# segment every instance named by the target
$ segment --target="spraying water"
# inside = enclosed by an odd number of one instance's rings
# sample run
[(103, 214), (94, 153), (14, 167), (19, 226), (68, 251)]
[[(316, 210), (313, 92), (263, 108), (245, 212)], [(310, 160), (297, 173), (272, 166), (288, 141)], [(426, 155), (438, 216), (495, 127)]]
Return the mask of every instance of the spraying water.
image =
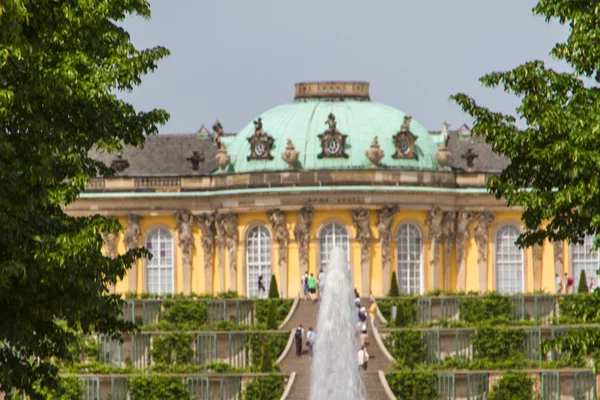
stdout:
[(351, 272), (347, 264), (346, 258), (342, 249), (336, 248), (332, 253), (326, 276), (316, 330), (317, 334), (312, 365), (310, 400), (362, 400), (366, 399), (362, 377), (357, 364), (358, 341), (355, 334), (352, 316), (354, 312), (353, 300), (354, 294), (351, 279)]

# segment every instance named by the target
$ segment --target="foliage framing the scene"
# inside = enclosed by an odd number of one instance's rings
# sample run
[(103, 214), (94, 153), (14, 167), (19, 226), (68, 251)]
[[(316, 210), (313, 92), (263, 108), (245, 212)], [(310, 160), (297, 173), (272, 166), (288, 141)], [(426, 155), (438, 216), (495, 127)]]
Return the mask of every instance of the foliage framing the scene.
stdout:
[[(600, 3), (596, 0), (540, 0), (533, 9), (534, 15), (541, 16), (548, 22), (556, 22), (569, 27), (569, 36), (565, 42), (556, 44), (550, 53), (554, 58), (566, 62), (571, 72), (557, 72), (540, 61), (530, 61), (509, 71), (489, 73), (479, 80), (483, 86), (501, 89), (520, 98), (520, 104), (516, 109), (516, 115), (509, 115), (487, 109), (465, 94), (460, 93), (451, 97), (474, 119), (473, 134), (483, 136), (495, 152), (510, 159), (510, 163), (500, 174), (489, 179), (486, 186), (499, 198), (504, 198), (509, 206), (520, 206), (524, 208), (522, 216), (526, 228), (517, 243), (525, 245), (541, 244), (544, 238), (580, 242), (586, 234), (600, 233), (600, 179), (597, 172), (600, 164), (600, 47), (597, 40), (600, 35)], [(600, 244), (600, 235), (596, 235), (595, 244)]]
[(114, 172), (88, 156), (92, 148), (116, 152), (124, 145), (143, 145), (146, 135), (157, 133), (157, 125), (165, 123), (169, 115), (163, 110), (140, 112), (117, 96), (118, 91), (129, 91), (140, 84), (142, 76), (154, 70), (168, 51), (161, 47), (144, 50), (137, 50), (120, 24), (128, 15), (150, 16), (149, 4), (143, 0), (110, 0), (38, 2), (19, 0), (0, 1), (0, 238), (0, 316), (4, 323), (0, 328), (0, 339), (5, 345), (0, 348), (0, 387), (9, 391), (14, 388), (24, 391), (33, 399), (41, 398), (36, 387), (58, 388), (57, 367), (52, 360), (70, 360), (69, 346), (76, 340), (76, 331), (105, 333), (115, 335), (133, 329), (133, 325), (118, 318), (123, 305), (118, 296), (108, 294), (108, 286), (123, 277), (129, 265), (145, 253), (141, 250), (133, 250), (112, 260), (102, 255), (102, 233), (121, 231), (118, 221), (98, 216), (75, 218), (67, 215), (62, 208), (75, 200), (91, 177), (107, 176)]

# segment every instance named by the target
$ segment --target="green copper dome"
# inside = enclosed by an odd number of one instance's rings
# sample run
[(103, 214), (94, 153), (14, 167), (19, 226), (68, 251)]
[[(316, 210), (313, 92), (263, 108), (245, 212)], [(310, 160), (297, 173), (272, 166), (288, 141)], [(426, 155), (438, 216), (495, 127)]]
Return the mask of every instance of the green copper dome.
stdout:
[[(281, 155), (290, 139), (299, 155), (296, 169), (310, 170), (327, 169), (368, 169), (373, 167), (366, 154), (376, 136), (384, 156), (378, 164), (376, 168), (386, 168), (420, 170), (438, 170), (440, 166), (434, 158), (440, 141), (416, 121), (410, 119), (406, 120), (404, 112), (380, 103), (371, 102), (368, 97), (368, 84), (363, 82), (362, 94), (353, 89), (358, 82), (325, 82), (325, 83), (296, 84), (296, 98), (293, 103), (280, 105), (262, 113), (240, 130), (235, 137), (226, 142), (227, 152), (230, 156), (229, 173), (242, 173), (258, 171), (273, 171), (288, 170), (288, 164), (282, 159)], [(322, 152), (320, 136), (330, 128), (328, 117), (332, 114), (335, 118), (335, 126), (342, 135), (346, 135), (344, 150), (347, 157), (319, 157)], [(255, 136), (257, 118), (261, 119), (263, 131), (273, 139), (270, 151), (272, 159), (251, 159), (252, 145), (248, 139)], [(391, 157), (396, 153), (397, 145), (394, 139), (406, 121), (412, 138), (415, 138), (412, 150), (414, 154), (413, 158)], [(314, 93), (305, 95), (307, 88)]]

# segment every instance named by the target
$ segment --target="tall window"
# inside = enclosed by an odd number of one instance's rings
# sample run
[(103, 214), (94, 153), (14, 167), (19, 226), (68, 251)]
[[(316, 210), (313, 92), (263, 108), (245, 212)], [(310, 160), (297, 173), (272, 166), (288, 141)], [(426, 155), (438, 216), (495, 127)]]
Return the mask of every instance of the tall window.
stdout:
[(519, 229), (512, 225), (504, 225), (496, 231), (495, 240), (496, 277), (497, 287), (497, 291), (501, 293), (511, 294), (524, 292), (524, 275), (523, 252), (515, 243), (520, 233)]
[(401, 224), (396, 233), (397, 246), (398, 274), (399, 291), (405, 293), (420, 293), (421, 289), (421, 248), (422, 250), (420, 230), (412, 224)]
[(146, 247), (153, 255), (152, 259), (148, 259), (146, 264), (147, 270), (147, 289), (149, 293), (164, 294), (174, 292), (174, 258), (173, 239), (171, 235), (167, 230), (161, 229), (156, 229), (149, 233), (146, 239)]
[(593, 250), (594, 235), (587, 235), (584, 240), (584, 244), (574, 244), (572, 247), (572, 268), (574, 284), (574, 290), (576, 291), (578, 287), (581, 271), (584, 270), (588, 281), (585, 283), (589, 286), (589, 281), (590, 277), (595, 277), (597, 269), (599, 265), (598, 252)]
[(265, 288), (268, 293), (272, 273), (271, 258), (271, 240), (269, 232), (266, 227), (260, 225), (251, 229), (247, 234), (246, 253), (247, 283), (247, 292), (249, 297), (255, 297), (259, 295), (258, 284), (258, 277), (262, 275)]
[(323, 227), (320, 233), (320, 267), (326, 272), (333, 249), (338, 247), (342, 248), (347, 257), (347, 261), (349, 261), (349, 241), (348, 232), (343, 225), (332, 223)]

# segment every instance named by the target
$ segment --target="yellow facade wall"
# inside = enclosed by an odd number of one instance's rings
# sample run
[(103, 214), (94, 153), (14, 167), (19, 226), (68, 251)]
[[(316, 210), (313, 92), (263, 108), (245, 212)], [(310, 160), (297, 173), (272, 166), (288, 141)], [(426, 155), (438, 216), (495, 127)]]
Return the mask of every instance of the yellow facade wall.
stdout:
[[(238, 214), (238, 231), (239, 239), (236, 257), (237, 261), (236, 282), (238, 293), (247, 294), (246, 269), (246, 236), (248, 231), (257, 224), (263, 224), (271, 233), (272, 245), (271, 254), (273, 275), (276, 276), (281, 289), (286, 289), (288, 297), (293, 297), (301, 292), (300, 278), (303, 273), (299, 268), (299, 253), (293, 230), (296, 223), (296, 212), (285, 212), (287, 226), (289, 234), (287, 284), (286, 288), (281, 288), (282, 282), (278, 265), (278, 254), (279, 250), (265, 212), (247, 212)], [(356, 230), (352, 223), (352, 211), (348, 210), (315, 210), (311, 229), (308, 255), (309, 261), (309, 273), (318, 274), (319, 264), (319, 232), (324, 225), (331, 222), (342, 224), (348, 231), (350, 239), (350, 261), (354, 286), (360, 290), (363, 277), (360, 265), (360, 245), (355, 238)], [(394, 217), (391, 228), (393, 237), (390, 252), (391, 259), (390, 272), (397, 271), (397, 257), (396, 232), (401, 223), (413, 223), (420, 230), (422, 249), (421, 255), (422, 265), (422, 293), (434, 290), (431, 261), (432, 250), (425, 222), (427, 214), (426, 210), (400, 210)], [(166, 229), (173, 235), (175, 263), (175, 291), (178, 293), (183, 291), (182, 256), (178, 243), (175, 216), (145, 216), (140, 221), (141, 235), (139, 239), (140, 246), (144, 244), (147, 233), (152, 229), (158, 227)], [(382, 254), (377, 227), (377, 212), (373, 209), (369, 213), (373, 238), (371, 248), (371, 290), (374, 296), (384, 296), (381, 282), (390, 280), (391, 276), (382, 276)], [(496, 290), (495, 266), (495, 249), (494, 236), (497, 229), (504, 224), (510, 223), (522, 228), (519, 211), (498, 211), (496, 215), (496, 221), (488, 233), (488, 241), (487, 290)], [(466, 273), (465, 290), (479, 291), (479, 274), (477, 262), (478, 250), (473, 235), (476, 221), (472, 221), (469, 228), (471, 234), (466, 246)], [(200, 294), (205, 292), (204, 255), (201, 243), (201, 230), (194, 224), (195, 247), (192, 258), (192, 292)], [(542, 288), (548, 292), (554, 292), (554, 256), (552, 243), (545, 242), (542, 248)], [(534, 288), (533, 275), (533, 262), (531, 249), (525, 249), (525, 292), (532, 292)], [(450, 290), (457, 290), (458, 286), (457, 278), (456, 251), (453, 247), (450, 254)], [(220, 282), (217, 246), (215, 241), (212, 293), (220, 291)], [(143, 292), (145, 287), (145, 260), (138, 260), (137, 292)], [(444, 283), (443, 269), (445, 253), (444, 246), (440, 244), (440, 275), (438, 279), (441, 289)], [(225, 291), (231, 288), (228, 253), (225, 249)], [(129, 277), (125, 276), (115, 287), (116, 292), (123, 293), (129, 291)], [(570, 253), (566, 244), (563, 251), (564, 261), (564, 271), (570, 271)], [(117, 251), (119, 255), (126, 251), (122, 232), (118, 236)], [(127, 217), (119, 217), (121, 224), (126, 227)]]

